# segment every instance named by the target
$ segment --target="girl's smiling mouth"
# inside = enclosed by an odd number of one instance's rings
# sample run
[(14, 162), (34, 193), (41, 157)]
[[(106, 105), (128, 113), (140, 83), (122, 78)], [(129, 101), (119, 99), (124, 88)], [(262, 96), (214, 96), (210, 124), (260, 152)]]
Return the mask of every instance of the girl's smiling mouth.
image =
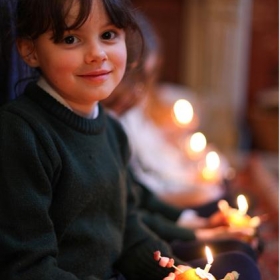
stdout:
[(78, 77), (83, 78), (87, 80), (88, 80), (96, 82), (101, 82), (107, 80), (109, 76), (112, 71), (110, 70), (98, 70), (90, 72), (83, 74), (77, 75)]

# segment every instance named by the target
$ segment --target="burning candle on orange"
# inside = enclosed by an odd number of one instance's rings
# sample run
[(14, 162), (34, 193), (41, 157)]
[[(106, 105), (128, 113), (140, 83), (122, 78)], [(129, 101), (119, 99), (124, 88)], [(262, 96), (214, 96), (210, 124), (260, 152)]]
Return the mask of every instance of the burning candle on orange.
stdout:
[(218, 182), (220, 179), (221, 174), (220, 173), (220, 162), (221, 164), (220, 158), (217, 152), (213, 151), (211, 151), (206, 154), (205, 161), (202, 165), (199, 166), (199, 169), (201, 178), (204, 182), (213, 183)]
[(240, 194), (237, 198), (237, 201), (238, 209), (241, 215), (246, 215), (246, 214), (248, 210), (248, 205), (247, 200), (245, 196), (241, 194), (241, 196)]
[(190, 269), (176, 276), (176, 280), (215, 280), (215, 278), (209, 271), (211, 267), (213, 262), (213, 257), (210, 249), (207, 245), (205, 248), (206, 257), (207, 259), (207, 263), (204, 269), (204, 270), (200, 268)]
[(185, 99), (178, 99), (174, 104), (173, 108), (173, 112), (175, 117), (175, 121), (177, 125), (185, 127), (185, 126), (189, 125), (192, 121), (194, 116), (194, 112), (193, 107), (189, 101)]
[(213, 257), (210, 249), (207, 245), (205, 248), (205, 252), (207, 260), (207, 263), (204, 269), (204, 271), (208, 273), (211, 267), (213, 262)]
[(189, 158), (192, 160), (197, 160), (201, 158), (204, 154), (207, 144), (207, 140), (204, 134), (200, 132), (196, 132), (186, 139), (185, 144), (185, 150), (188, 157)]
[[(200, 267), (194, 268), (190, 268), (183, 272), (183, 271), (173, 264), (172, 267), (181, 273), (176, 275), (176, 280), (216, 280), (216, 279), (209, 271), (211, 267), (214, 260), (210, 248), (207, 246), (205, 246), (205, 252), (207, 260), (207, 263), (203, 271)], [(160, 265), (160, 266), (167, 267), (167, 265), (170, 260), (168, 257), (162, 257), (160, 251), (156, 251), (155, 253), (154, 251), (154, 260), (158, 261)], [(239, 273), (235, 272), (237, 271), (233, 271), (231, 272), (226, 274), (226, 275), (223, 280), (237, 280), (239, 277)]]
[(245, 196), (241, 194), (237, 197), (237, 201), (238, 209), (232, 209), (229, 211), (228, 218), (228, 222), (230, 226), (237, 227), (245, 227), (249, 225), (250, 218), (247, 214), (248, 209), (248, 205), (247, 200)]
[(257, 217), (251, 217), (247, 214), (248, 208), (248, 203), (246, 197), (241, 194), (237, 196), (237, 201), (238, 209), (232, 208), (228, 205), (228, 203), (224, 200), (219, 201), (218, 206), (220, 210), (225, 216), (229, 225), (232, 227), (250, 227), (255, 228), (259, 226), (260, 222), (260, 218), (256, 216)]

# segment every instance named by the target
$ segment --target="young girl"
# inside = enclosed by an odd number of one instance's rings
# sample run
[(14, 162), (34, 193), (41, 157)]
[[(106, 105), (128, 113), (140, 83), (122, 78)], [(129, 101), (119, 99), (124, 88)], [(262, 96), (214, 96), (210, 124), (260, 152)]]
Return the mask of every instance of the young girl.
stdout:
[(0, 201), (0, 279), (42, 280), (59, 279), (104, 279), (117, 278), (120, 271), (129, 279), (162, 279), (167, 273), (166, 269), (159, 267), (152, 257), (154, 251), (160, 248), (168, 255), (169, 251), (165, 244), (141, 226), (133, 209), (134, 202), (127, 183), (126, 172), (126, 164), (128, 157), (127, 139), (119, 125), (105, 114), (98, 102), (109, 96), (122, 78), (130, 60), (127, 56), (126, 43), (129, 39), (128, 35), (137, 29), (129, 3), (121, 0), (67, 0), (63, 1), (49, 0), (19, 0), (17, 10), (17, 43), (19, 52), (26, 63), (40, 72), (41, 76), (37, 83), (30, 83), (23, 94), (15, 101), (1, 107), (0, 116), (0, 184), (2, 191)]
[(133, 61), (127, 54), (127, 45), (131, 33), (138, 31), (128, 0), (18, 0), (17, 17), (18, 50), (25, 62), (30, 66), (38, 69), (41, 76), (37, 82), (31, 82), (20, 97), (6, 105), (2, 106), (0, 112), (0, 184), (1, 188), (0, 207), (0, 279), (11, 280), (76, 280), (121, 279), (140, 279), (151, 280), (161, 279), (167, 275), (170, 270), (159, 266), (153, 259), (153, 252), (159, 250), (166, 256), (172, 256), (168, 246), (139, 222), (126, 168), (129, 155), (126, 136), (118, 123), (107, 115), (98, 102), (111, 94)]

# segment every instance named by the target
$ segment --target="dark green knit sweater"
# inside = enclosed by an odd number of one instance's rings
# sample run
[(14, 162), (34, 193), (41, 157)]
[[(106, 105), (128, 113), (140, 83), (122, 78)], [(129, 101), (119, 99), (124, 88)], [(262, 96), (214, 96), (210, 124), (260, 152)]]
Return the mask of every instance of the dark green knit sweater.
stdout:
[(167, 269), (160, 268), (153, 258), (153, 251), (160, 249), (163, 255), (171, 256), (168, 247), (139, 222), (134, 206), (134, 198), (126, 174), (126, 164), (129, 156), (126, 136), (118, 123), (105, 114), (104, 110), (100, 106), (98, 118), (93, 120), (86, 119), (76, 115), (55, 100), (33, 83), (28, 85), (24, 94), (16, 100), (2, 107), (0, 113), (0, 280), (78, 280), (109, 279), (114, 273), (113, 268), (119, 271), (129, 279), (161, 279), (168, 273)]
[(143, 222), (154, 232), (161, 238), (167, 242), (171, 242), (175, 240), (187, 241), (191, 241), (196, 239), (194, 231), (190, 229), (183, 227), (178, 226), (176, 222), (182, 212), (182, 209), (177, 208), (162, 201), (144, 185), (136, 180), (132, 172), (130, 172), (133, 184), (138, 202), (138, 206), (139, 212)]

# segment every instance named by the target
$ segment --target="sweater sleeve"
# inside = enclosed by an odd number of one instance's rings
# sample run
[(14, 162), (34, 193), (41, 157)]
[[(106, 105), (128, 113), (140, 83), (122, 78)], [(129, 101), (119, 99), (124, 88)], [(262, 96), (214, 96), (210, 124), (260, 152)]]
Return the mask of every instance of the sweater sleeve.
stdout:
[(151, 213), (147, 211), (144, 210), (140, 210), (140, 215), (144, 223), (153, 231), (160, 237), (168, 242), (175, 240), (187, 241), (196, 240), (195, 235), (193, 230), (183, 227), (178, 226), (176, 223), (172, 221), (167, 219), (161, 215), (156, 213)]
[(150, 212), (151, 213), (159, 213), (166, 218), (172, 221), (176, 222), (183, 210), (181, 209), (168, 204), (161, 200), (154, 194), (148, 189), (148, 187), (141, 183), (137, 181), (133, 175), (133, 172), (130, 171), (131, 177), (133, 181), (133, 187), (136, 191), (138, 196), (139, 202), (139, 208), (144, 209)]
[(169, 245), (144, 225), (139, 216), (139, 209), (137, 209), (136, 203), (137, 199), (130, 183), (128, 183), (128, 208), (126, 229), (124, 239), (124, 248), (122, 256), (116, 266), (127, 279), (141, 280), (139, 279), (154, 280), (160, 280), (167, 276), (170, 271), (174, 271), (174, 269), (162, 268), (153, 258), (153, 253), (158, 250), (165, 256), (168, 256), (175, 259), (176, 264), (184, 263), (184, 262), (173, 256)]
[[(78, 280), (78, 278), (72, 274), (59, 268), (57, 262), (56, 257), (58, 253), (57, 241), (53, 225), (49, 213), (49, 208), (52, 195), (51, 188), (48, 177), (52, 171), (52, 168), (42, 147), (39, 140), (30, 131), (33, 129), (21, 120), (9, 113), (0, 114), (0, 184), (1, 188), (0, 205), (0, 279), (11, 280), (56, 280)], [(44, 165), (42, 160), (44, 156)], [(18, 129), (11, 129), (14, 127)]]

